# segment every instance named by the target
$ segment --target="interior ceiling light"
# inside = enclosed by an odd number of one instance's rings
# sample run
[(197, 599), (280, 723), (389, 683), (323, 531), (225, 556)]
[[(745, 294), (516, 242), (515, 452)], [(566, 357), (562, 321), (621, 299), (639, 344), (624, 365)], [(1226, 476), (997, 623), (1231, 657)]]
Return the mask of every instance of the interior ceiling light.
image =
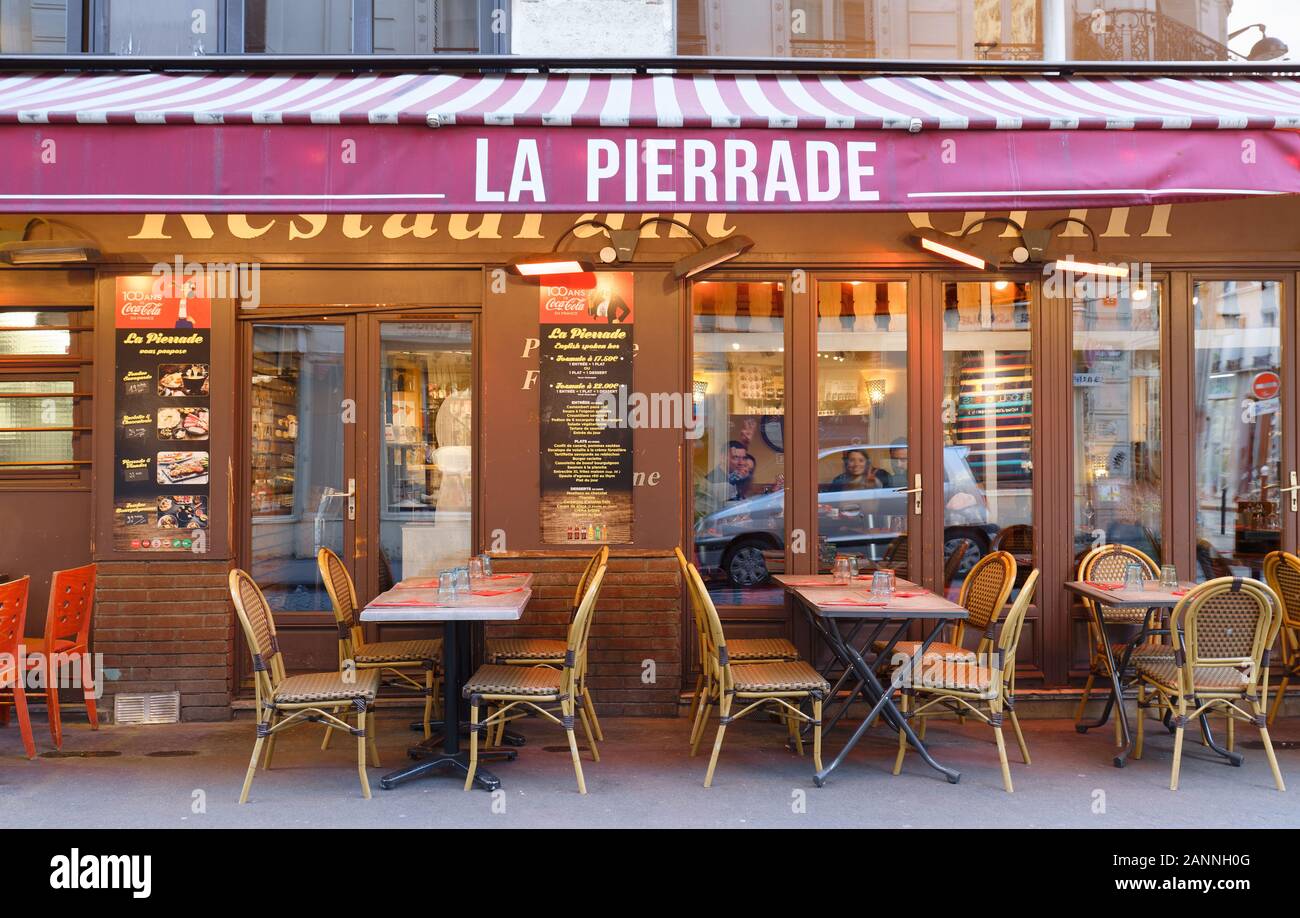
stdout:
[[(99, 244), (91, 239), (80, 236), (78, 231), (66, 224), (37, 217), (29, 221), (25, 226), (20, 240), (0, 243), (0, 261), (12, 265), (32, 265), (82, 263), (97, 260), (100, 256)], [(39, 224), (49, 227), (50, 239), (31, 240), (31, 233)], [(62, 227), (77, 235), (67, 238), (54, 238), (56, 227)]]

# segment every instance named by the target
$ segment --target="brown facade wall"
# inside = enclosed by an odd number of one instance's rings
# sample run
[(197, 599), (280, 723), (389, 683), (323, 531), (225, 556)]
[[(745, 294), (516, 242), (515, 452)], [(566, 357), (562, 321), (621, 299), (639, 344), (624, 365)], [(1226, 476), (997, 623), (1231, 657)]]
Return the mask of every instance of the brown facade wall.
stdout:
[[(640, 554), (625, 556), (612, 552), (589, 641), (589, 684), (601, 716), (676, 716), (681, 675), (681, 583), (674, 555)], [(533, 600), (518, 624), (488, 626), (488, 637), (529, 637), (564, 638), (567, 629), (574, 591), (587, 559), (544, 557), (529, 555), (497, 559), (493, 570), (534, 572)], [(647, 661), (653, 661), (652, 682), (647, 680)]]
[(231, 719), (231, 656), (234, 651), (234, 613), (226, 586), (229, 561), (102, 561), (98, 566), (93, 642), (96, 651), (104, 655), (104, 697), (99, 710), (111, 714), (114, 694), (180, 691), (183, 721), (215, 721)]

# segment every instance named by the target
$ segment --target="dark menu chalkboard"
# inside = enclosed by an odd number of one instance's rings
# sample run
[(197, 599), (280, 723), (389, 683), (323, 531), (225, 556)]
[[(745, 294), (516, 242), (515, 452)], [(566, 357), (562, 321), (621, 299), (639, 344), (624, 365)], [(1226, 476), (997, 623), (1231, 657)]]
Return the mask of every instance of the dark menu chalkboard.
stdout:
[(606, 424), (601, 413), (601, 395), (626, 400), (633, 381), (633, 275), (629, 272), (596, 273), (594, 286), (541, 285), (539, 386), (540, 390), (541, 539), (546, 544), (601, 543), (628, 543), (632, 541), (633, 429)]
[(120, 551), (206, 552), (208, 548), (210, 457), (210, 362), (211, 300), (206, 296), (202, 276), (187, 278), (133, 276), (117, 278), (115, 309), (114, 549)]

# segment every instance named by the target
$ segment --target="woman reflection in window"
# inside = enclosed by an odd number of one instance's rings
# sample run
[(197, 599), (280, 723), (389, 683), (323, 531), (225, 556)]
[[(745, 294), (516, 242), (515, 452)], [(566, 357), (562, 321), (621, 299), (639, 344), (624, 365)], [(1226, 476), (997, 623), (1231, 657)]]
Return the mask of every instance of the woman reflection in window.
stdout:
[(848, 449), (841, 455), (844, 471), (833, 479), (829, 491), (847, 491), (882, 487), (882, 470), (873, 467), (865, 449)]

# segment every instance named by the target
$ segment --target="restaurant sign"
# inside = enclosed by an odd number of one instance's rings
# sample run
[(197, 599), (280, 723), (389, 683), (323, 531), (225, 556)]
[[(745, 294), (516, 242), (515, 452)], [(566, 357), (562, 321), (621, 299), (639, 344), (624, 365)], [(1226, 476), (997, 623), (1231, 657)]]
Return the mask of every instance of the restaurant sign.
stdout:
[(200, 274), (190, 278), (124, 276), (117, 279), (115, 302), (115, 391), (113, 549), (117, 551), (208, 551), (210, 452), (210, 351), (211, 301)]
[(361, 124), (208, 125), (181, 130), (163, 125), (51, 124), (0, 128), (0, 211), (369, 213), (374, 212), (581, 212), (590, 210), (753, 211), (902, 211), (1113, 206), (1300, 191), (1295, 162), (1300, 142), (1292, 131), (1075, 130), (949, 131), (864, 130), (467, 127)]

